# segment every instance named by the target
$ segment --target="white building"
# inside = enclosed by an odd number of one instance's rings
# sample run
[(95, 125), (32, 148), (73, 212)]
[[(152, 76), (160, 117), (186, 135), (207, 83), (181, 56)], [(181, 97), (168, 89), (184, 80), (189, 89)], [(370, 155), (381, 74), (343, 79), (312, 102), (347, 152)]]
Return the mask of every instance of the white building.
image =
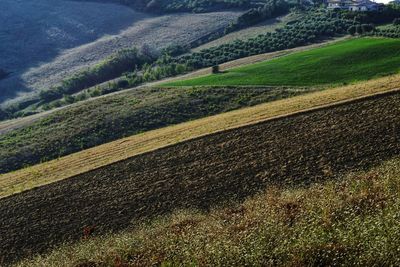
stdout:
[(382, 4), (379, 4), (375, 2), (368, 0), (327, 0), (328, 9), (336, 9), (352, 11), (374, 11), (379, 10), (382, 6)]

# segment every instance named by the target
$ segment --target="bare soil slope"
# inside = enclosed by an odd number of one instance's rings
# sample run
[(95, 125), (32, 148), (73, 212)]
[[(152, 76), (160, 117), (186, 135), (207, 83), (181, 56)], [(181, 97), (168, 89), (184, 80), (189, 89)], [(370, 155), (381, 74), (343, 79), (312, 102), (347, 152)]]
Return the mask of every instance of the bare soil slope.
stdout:
[(59, 82), (64, 78), (88, 66), (96, 63), (120, 49), (148, 44), (156, 48), (164, 47), (172, 43), (190, 43), (214, 31), (226, 26), (238, 16), (241, 12), (220, 12), (204, 14), (178, 14), (162, 16), (151, 16), (134, 11), (127, 7), (120, 5), (89, 2), (77, 2), (65, 0), (37, 0), (33, 1), (25, 0), (16, 1), (12, 0), (1, 0), (0, 5), (0, 57), (0, 68), (12, 73), (9, 78), (0, 81), (0, 103), (10, 98), (22, 95), (27, 96), (40, 89), (49, 87)]
[(341, 173), (368, 167), (386, 159), (400, 154), (400, 95), (397, 91), (377, 96), (357, 100), (353, 102), (277, 119), (200, 138), (141, 155), (58, 182), (0, 200), (0, 255), (4, 255), (3, 259), (5, 263), (34, 252), (42, 252), (64, 241), (82, 238), (82, 229), (86, 226), (94, 226), (97, 234), (124, 229), (132, 225), (139, 219), (163, 214), (175, 209), (191, 207), (206, 209), (225, 201), (240, 200), (261, 190), (271, 183), (287, 183), (296, 185), (302, 182), (308, 183), (332, 178)]

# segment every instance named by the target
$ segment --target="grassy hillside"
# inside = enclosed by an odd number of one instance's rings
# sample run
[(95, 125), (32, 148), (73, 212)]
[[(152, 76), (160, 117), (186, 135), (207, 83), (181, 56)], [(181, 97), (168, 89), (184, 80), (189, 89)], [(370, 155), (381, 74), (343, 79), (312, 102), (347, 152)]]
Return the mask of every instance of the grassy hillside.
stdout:
[[(121, 160), (179, 142), (220, 131), (262, 121), (270, 118), (300, 111), (345, 100), (398, 88), (400, 80), (400, 75), (396, 75), (358, 84), (314, 93), (264, 104), (219, 115), (147, 132), (122, 139), (48, 162), (7, 174), (0, 175), (0, 198), (5, 196), (45, 184), (64, 179)], [(112, 131), (118, 129), (114, 123), (114, 127), (106, 127)], [(87, 124), (95, 124), (96, 120), (92, 118)], [(121, 109), (120, 101), (114, 107)], [(93, 114), (103, 114), (95, 109)], [(109, 105), (100, 105), (111, 110)], [(57, 137), (57, 126), (53, 135)], [(44, 130), (41, 134), (47, 138)], [(84, 114), (84, 109), (77, 109)], [(93, 104), (88, 110), (97, 106)], [(78, 131), (71, 127), (72, 132)], [(40, 140), (40, 134), (36, 139)], [(129, 98), (125, 97), (128, 102)], [(51, 144), (56, 142), (48, 142)]]
[(165, 90), (166, 89), (143, 88), (117, 95), (99, 99), (56, 112), (25, 127), (0, 135), (0, 174), (26, 166), (49, 160), (127, 136), (183, 122), (265, 102), (297, 95), (316, 90), (311, 88), (292, 89), (288, 88), (270, 88), (266, 87), (260, 88), (193, 88)]
[[(128, 92), (79, 104), (37, 119), (35, 123), (27, 123), (25, 127), (10, 132), (7, 127), (12, 129), (17, 122), (12, 121), (0, 123), (0, 173), (4, 173), (37, 163), (46, 161), (130, 135), (170, 125), (235, 109), (309, 92), (315, 91), (314, 87), (290, 89), (281, 87), (271, 88), (237, 87), (235, 88), (200, 88), (194, 89), (186, 88), (182, 90), (178, 88), (166, 90), (160, 89), (133, 89)], [(245, 64), (271, 59), (298, 51), (319, 47), (326, 44), (323, 43), (245, 58), (229, 62), (220, 66), (222, 70)], [(201, 75), (209, 72), (209, 68), (189, 74), (189, 76)]]
[[(396, 108), (400, 103), (400, 92), (370, 97), (348, 103), (289, 116), (215, 134), (137, 156), (58, 182), (0, 200), (0, 254), (5, 256), (5, 260), (26, 255), (32, 251), (41, 252), (64, 241), (81, 239), (84, 227), (94, 227), (97, 234), (126, 229), (142, 219), (164, 214), (176, 209), (195, 208), (207, 210), (219, 204), (235, 201), (240, 201), (272, 185), (296, 185), (332, 179), (347, 171), (363, 169), (400, 154), (400, 132), (396, 131), (400, 126), (400, 109)], [(372, 195), (348, 196), (354, 199), (355, 205), (375, 207), (383, 198), (377, 188)], [(300, 207), (288, 203), (286, 212), (296, 212)], [(296, 222), (294, 214), (290, 224)], [(338, 214), (326, 214), (334, 217)]]
[(149, 266), (154, 264), (215, 266), (276, 265), (284, 266), (357, 265), (365, 266), (384, 265), (400, 265), (400, 258), (397, 250), (400, 237), (400, 230), (398, 222), (400, 211), (400, 159), (396, 158), (366, 172), (348, 175), (340, 180), (317, 184), (303, 188), (296, 188), (281, 186), (274, 186), (243, 203), (217, 208), (208, 213), (193, 209), (176, 211), (173, 215), (162, 217), (153, 222), (142, 225), (135, 230), (102, 237), (94, 237), (74, 245), (66, 245), (56, 249), (48, 256), (24, 261), (16, 266), (75, 266), (79, 264), (95, 264), (111, 266)]
[(396, 73), (400, 70), (399, 64), (400, 56), (400, 39), (368, 38), (357, 38), (328, 46), (283, 57), (274, 60), (233, 69), (220, 74), (211, 75), (193, 79), (168, 83), (164, 86), (172, 86), (237, 85), (287, 85), (296, 86), (350, 83), (357, 81), (370, 79), (376, 77)]

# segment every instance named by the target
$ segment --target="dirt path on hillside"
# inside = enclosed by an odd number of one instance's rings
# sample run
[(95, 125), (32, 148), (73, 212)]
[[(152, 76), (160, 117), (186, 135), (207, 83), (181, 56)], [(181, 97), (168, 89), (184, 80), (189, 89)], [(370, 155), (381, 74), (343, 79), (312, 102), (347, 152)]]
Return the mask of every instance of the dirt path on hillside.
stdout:
[(135, 225), (138, 220), (167, 213), (175, 209), (190, 208), (209, 209), (215, 205), (228, 201), (240, 201), (267, 187), (270, 183), (289, 184), (311, 183), (334, 178), (345, 172), (367, 168), (400, 154), (400, 93), (396, 92), (372, 97), (315, 111), (303, 113), (211, 135), (175, 145), (141, 155), (55, 183), (0, 200), (0, 255), (4, 255), (3, 260), (7, 262), (29, 255), (33, 252), (43, 252), (62, 242), (77, 240), (82, 237), (82, 229), (86, 226), (95, 226), (97, 234), (121, 230)]
[[(22, 127), (28, 126), (38, 120), (44, 118), (50, 114), (70, 107), (74, 105), (84, 105), (86, 101), (96, 101), (96, 99), (104, 97), (111, 97), (114, 95), (124, 93), (130, 90), (135, 90), (138, 88), (142, 88), (152, 86), (157, 86), (166, 82), (170, 82), (182, 79), (193, 78), (210, 74), (211, 72), (211, 68), (206, 68), (194, 72), (176, 77), (169, 78), (159, 81), (149, 83), (133, 88), (93, 98), (74, 104), (39, 113), (34, 115), (29, 116), (6, 121), (0, 122), (0, 135)], [(233, 68), (245, 65), (273, 59), (293, 53), (307, 50), (331, 44), (340, 41), (350, 38), (346, 36), (321, 43), (275, 52), (262, 54), (239, 59), (229, 62), (220, 65), (220, 69), (223, 71)], [(117, 81), (118, 79), (112, 80)], [(102, 84), (107, 84), (107, 82)]]

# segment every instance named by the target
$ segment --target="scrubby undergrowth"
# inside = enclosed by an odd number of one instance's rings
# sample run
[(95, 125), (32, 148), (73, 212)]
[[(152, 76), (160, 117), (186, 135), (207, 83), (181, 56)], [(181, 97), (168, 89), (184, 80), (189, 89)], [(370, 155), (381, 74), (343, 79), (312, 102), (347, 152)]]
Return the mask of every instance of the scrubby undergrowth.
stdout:
[(398, 244), (400, 237), (400, 158), (397, 158), (367, 172), (349, 175), (342, 179), (304, 187), (270, 187), (267, 191), (240, 204), (227, 205), (205, 213), (194, 210), (179, 211), (168, 217), (163, 217), (150, 223), (144, 223), (136, 230), (106, 236), (99, 238), (86, 238), (76, 245), (66, 245), (56, 250), (48, 256), (22, 262), (17, 266), (150, 266), (154, 265), (169, 266), (262, 266), (269, 265), (290, 266), (359, 265), (363, 266), (388, 265), (396, 266), (400, 264), (400, 256)]

